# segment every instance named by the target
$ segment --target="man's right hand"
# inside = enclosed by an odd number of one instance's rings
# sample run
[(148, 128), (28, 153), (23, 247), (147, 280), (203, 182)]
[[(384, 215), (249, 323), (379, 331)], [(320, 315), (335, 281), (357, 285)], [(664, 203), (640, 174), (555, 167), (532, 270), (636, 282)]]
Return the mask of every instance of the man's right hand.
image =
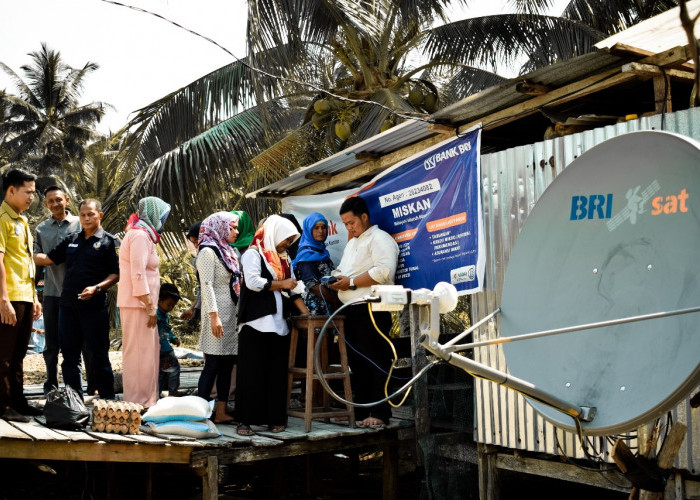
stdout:
[(10, 301), (6, 299), (2, 299), (0, 302), (0, 318), (3, 324), (7, 324), (12, 326), (16, 326), (17, 320), (16, 313), (14, 308)]
[(345, 291), (349, 289), (350, 282), (350, 278), (346, 276), (340, 275), (336, 275), (337, 281), (331, 284), (331, 288), (337, 292), (340, 291)]

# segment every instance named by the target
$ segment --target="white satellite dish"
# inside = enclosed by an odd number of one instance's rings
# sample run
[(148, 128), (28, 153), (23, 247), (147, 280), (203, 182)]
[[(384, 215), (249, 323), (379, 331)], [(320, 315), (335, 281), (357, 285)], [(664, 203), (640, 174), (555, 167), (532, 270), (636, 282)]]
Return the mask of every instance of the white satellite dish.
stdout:
[[(501, 303), (501, 333), (509, 374), (527, 381), (565, 401), (597, 410), (594, 419), (582, 422), (583, 431), (590, 434), (610, 434), (627, 431), (658, 416), (674, 406), (700, 381), (700, 313), (694, 312), (700, 305), (700, 143), (683, 136), (664, 132), (637, 132), (611, 139), (586, 152), (561, 173), (540, 198), (519, 235), (508, 266)], [(633, 317), (653, 314), (655, 318), (512, 342), (507, 340), (524, 334)], [(541, 402), (530, 401), (543, 416), (558, 426), (574, 429), (574, 422), (565, 414)]]

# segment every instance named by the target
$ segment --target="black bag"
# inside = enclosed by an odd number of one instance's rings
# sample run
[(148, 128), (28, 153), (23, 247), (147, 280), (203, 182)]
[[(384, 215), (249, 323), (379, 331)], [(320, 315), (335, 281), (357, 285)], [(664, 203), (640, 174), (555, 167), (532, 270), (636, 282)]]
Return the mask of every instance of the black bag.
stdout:
[(89, 422), (89, 412), (84, 404), (80, 395), (68, 385), (61, 389), (55, 388), (50, 391), (47, 396), (47, 401), (44, 408), (44, 415), (46, 419), (46, 426), (70, 430), (80, 430)]

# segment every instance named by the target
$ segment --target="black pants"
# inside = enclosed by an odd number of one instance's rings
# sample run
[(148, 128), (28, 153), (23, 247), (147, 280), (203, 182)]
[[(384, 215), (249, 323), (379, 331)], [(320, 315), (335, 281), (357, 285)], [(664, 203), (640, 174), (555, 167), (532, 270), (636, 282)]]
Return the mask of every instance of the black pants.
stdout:
[(217, 397), (217, 401), (228, 401), (231, 383), (231, 379), (232, 371), (237, 359), (237, 355), (219, 355), (205, 354), (205, 364), (200, 375), (198, 383), (198, 393), (199, 397), (209, 400), (212, 389), (216, 379)]
[[(46, 379), (43, 386), (45, 396), (50, 390), (59, 385), (57, 376), (58, 370), (58, 361), (60, 349), (59, 336), (59, 307), (60, 297), (54, 296), (45, 296), (43, 300), (43, 313), (45, 329), (45, 348), (42, 354), (46, 365)], [(89, 355), (83, 351), (87, 383), (88, 394), (93, 394), (97, 388), (92, 374)]]
[(0, 322), (0, 413), (9, 407), (20, 410), (28, 404), (23, 392), (23, 360), (27, 350), (33, 321), (33, 303), (27, 302), (11, 301), (16, 314), (17, 321), (14, 327)]
[(44, 296), (43, 303), (43, 311), (45, 330), (45, 348), (42, 354), (46, 365), (46, 379), (43, 387), (45, 395), (55, 387), (58, 388), (58, 380), (57, 376), (58, 370), (58, 359), (60, 350), (59, 346), (58, 331), (59, 301), (61, 297), (53, 296)]
[[(370, 317), (367, 304), (360, 304), (346, 308), (342, 312), (345, 317), (344, 326), (345, 338), (348, 345), (348, 359), (352, 372), (351, 379), (355, 402), (366, 403), (377, 401), (385, 397), (384, 389), (392, 359), (391, 348), (375, 329)], [(371, 416), (382, 420), (387, 424), (391, 415), (391, 406), (386, 402), (369, 408), (355, 407), (355, 416), (358, 421)], [(391, 312), (372, 312), (378, 327), (387, 337), (392, 324)]]
[(286, 403), (289, 347), (289, 335), (281, 336), (273, 332), (260, 332), (246, 325), (240, 330), (235, 413), (237, 421), (249, 425), (253, 424), (274, 426), (286, 425), (287, 419)]
[(114, 399), (114, 378), (108, 354), (109, 348), (109, 319), (106, 307), (92, 309), (61, 305), (59, 313), (59, 337), (60, 347), (63, 354), (62, 370), (64, 382), (75, 390), (82, 396), (82, 383), (80, 373), (81, 359), (81, 351), (85, 352), (86, 365), (91, 367), (97, 389), (101, 398), (106, 399)]

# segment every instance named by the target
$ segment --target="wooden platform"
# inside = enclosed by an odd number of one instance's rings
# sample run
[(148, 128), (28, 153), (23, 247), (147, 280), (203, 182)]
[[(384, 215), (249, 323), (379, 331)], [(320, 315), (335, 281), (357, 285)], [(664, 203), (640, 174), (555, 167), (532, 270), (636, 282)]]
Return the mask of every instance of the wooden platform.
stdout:
[(318, 422), (314, 422), (313, 431), (306, 434), (304, 419), (290, 417), (287, 430), (274, 435), (265, 428), (252, 426), (256, 433), (252, 436), (239, 436), (232, 425), (217, 425), (222, 434), (219, 438), (197, 439), (176, 436), (140, 434), (136, 435), (121, 435), (90, 431), (68, 431), (53, 429), (44, 425), (43, 417), (36, 417), (29, 423), (0, 421), (0, 458), (67, 461), (189, 464), (203, 479), (203, 499), (217, 498), (218, 489), (218, 466), (224, 464), (239, 464), (271, 459), (369, 447), (376, 447), (384, 451), (384, 498), (395, 498), (398, 473), (397, 449), (401, 441), (414, 439), (413, 422), (405, 420), (393, 420), (383, 429), (350, 428), (346, 425)]

